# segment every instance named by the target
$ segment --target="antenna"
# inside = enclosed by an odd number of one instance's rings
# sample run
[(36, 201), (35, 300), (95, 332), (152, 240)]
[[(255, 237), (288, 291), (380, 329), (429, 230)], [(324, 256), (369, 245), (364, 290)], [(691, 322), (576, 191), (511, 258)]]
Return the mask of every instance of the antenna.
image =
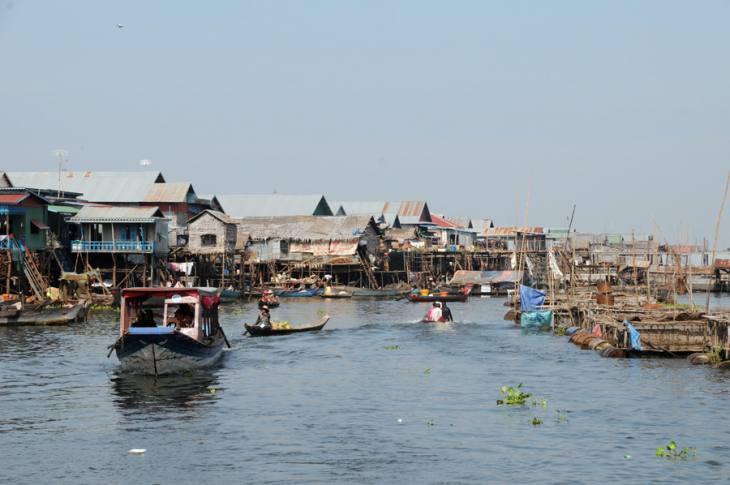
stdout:
[(58, 190), (57, 197), (60, 198), (61, 196), (61, 177), (63, 163), (64, 164), (68, 162), (68, 151), (64, 149), (59, 148), (52, 151), (52, 155), (57, 158), (58, 162)]

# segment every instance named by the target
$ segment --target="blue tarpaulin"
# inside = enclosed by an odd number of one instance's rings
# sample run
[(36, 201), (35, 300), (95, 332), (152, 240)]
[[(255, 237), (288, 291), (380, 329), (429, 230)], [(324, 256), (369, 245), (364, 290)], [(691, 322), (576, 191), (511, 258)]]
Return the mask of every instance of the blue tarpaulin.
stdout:
[(634, 326), (626, 320), (624, 320), (624, 324), (626, 325), (629, 332), (631, 348), (635, 350), (642, 351), (643, 349), (641, 345), (640, 337), (640, 333), (636, 330)]
[(545, 297), (545, 293), (536, 289), (524, 285), (520, 285), (520, 296), (521, 310), (524, 311), (535, 310), (544, 304)]
[(553, 312), (549, 310), (547, 311), (529, 311), (521, 313), (520, 322), (522, 328), (529, 329), (550, 329), (552, 326)]

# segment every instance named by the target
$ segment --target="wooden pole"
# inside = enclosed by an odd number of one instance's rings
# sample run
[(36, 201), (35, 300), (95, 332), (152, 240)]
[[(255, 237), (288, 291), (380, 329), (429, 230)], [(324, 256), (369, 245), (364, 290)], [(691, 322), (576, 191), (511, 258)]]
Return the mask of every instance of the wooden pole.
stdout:
[[(730, 184), (730, 171), (728, 171), (722, 200), (716, 223), (715, 229), (715, 233), (713, 245), (712, 256), (710, 263), (714, 269), (714, 264), (716, 255), (719, 236), (719, 232), (722, 215), (724, 211), (725, 204), (728, 192), (728, 188)], [(705, 313), (709, 313), (710, 297), (710, 291), (707, 291), (705, 307)]]

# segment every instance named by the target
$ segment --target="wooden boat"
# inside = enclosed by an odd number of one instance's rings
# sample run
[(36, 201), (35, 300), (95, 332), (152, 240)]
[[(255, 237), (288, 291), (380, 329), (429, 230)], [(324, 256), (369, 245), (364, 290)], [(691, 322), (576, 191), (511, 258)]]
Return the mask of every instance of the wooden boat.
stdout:
[(397, 299), (402, 298), (407, 294), (409, 290), (387, 288), (381, 289), (362, 288), (352, 287), (344, 287), (343, 290), (352, 294), (352, 298), (357, 299)]
[(431, 293), (425, 295), (413, 292), (407, 294), (408, 301), (413, 302), (464, 302), (468, 299), (468, 294), (460, 293), (446, 293), (448, 292)]
[(16, 307), (13, 311), (8, 310), (5, 316), (0, 316), (0, 326), (21, 326), (44, 325), (68, 325), (77, 322), (84, 321), (88, 312), (89, 304), (85, 302), (68, 307), (45, 307), (33, 309), (27, 309), (20, 310)]
[(280, 290), (278, 292), (274, 292), (278, 295), (276, 296), (289, 298), (296, 297), (313, 297), (318, 295), (322, 292), (321, 288), (313, 287), (308, 289), (292, 290)]
[(280, 306), (280, 304), (279, 300), (274, 297), (275, 299), (270, 300), (266, 300), (260, 299), (258, 302), (258, 307), (260, 308), (265, 305), (269, 307), (270, 308), (274, 308)]
[(235, 301), (241, 298), (242, 294), (240, 290), (230, 289), (225, 289), (220, 292), (220, 298), (222, 302), (228, 302)]
[[(218, 308), (220, 301), (220, 290), (213, 288), (130, 288), (122, 291), (119, 337), (111, 347), (110, 353), (115, 350), (123, 371), (140, 374), (162, 375), (182, 372), (213, 365), (219, 361), (223, 353), (223, 345), (228, 343), (218, 320)], [(178, 316), (177, 310), (183, 314)]]
[(254, 325), (248, 324), (244, 324), (247, 331), (252, 337), (262, 336), (285, 335), (295, 333), (314, 331), (318, 331), (322, 329), (330, 319), (328, 315), (323, 317), (318, 323), (311, 325), (307, 325), (283, 328), (278, 328), (274, 327), (270, 329), (263, 329)]

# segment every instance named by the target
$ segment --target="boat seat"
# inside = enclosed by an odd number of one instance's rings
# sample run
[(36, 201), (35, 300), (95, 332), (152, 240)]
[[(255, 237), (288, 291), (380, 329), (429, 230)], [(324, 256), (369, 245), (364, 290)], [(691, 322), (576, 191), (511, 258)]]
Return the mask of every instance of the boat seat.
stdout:
[(172, 334), (175, 330), (175, 328), (171, 326), (164, 327), (130, 327), (127, 331), (128, 334), (133, 335), (159, 335)]

